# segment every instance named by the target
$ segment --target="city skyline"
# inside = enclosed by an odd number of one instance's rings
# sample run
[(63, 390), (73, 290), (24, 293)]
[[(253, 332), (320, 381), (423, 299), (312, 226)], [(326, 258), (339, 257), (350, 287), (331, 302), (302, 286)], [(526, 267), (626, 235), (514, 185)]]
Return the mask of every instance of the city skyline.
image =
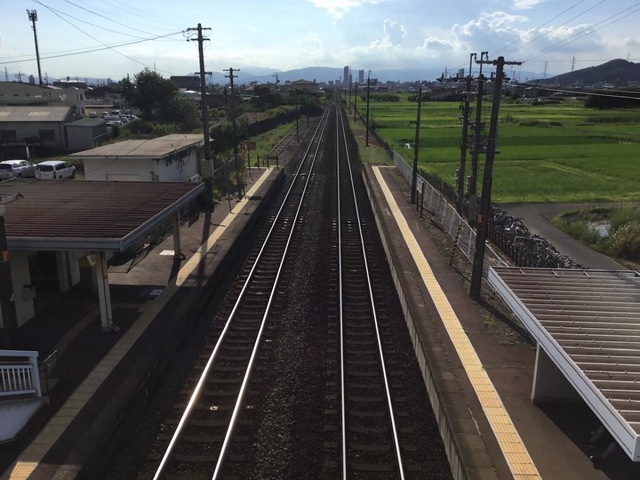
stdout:
[(634, 31), (640, 12), (640, 3), (629, 0), (579, 0), (568, 4), (560, 0), (493, 0), (481, 3), (468, 0), (453, 0), (444, 8), (414, 0), (277, 0), (270, 2), (247, 2), (242, 7), (228, 2), (213, 6), (200, 0), (184, 0), (179, 5), (141, 0), (131, 4), (118, 0), (85, 1), (35, 0), (2, 3), (0, 12), (3, 22), (0, 32), (0, 64), (8, 71), (38, 78), (34, 37), (29, 12), (37, 11), (36, 25), (42, 75), (53, 78), (78, 77), (111, 78), (115, 81), (149, 67), (166, 77), (198, 71), (198, 53), (195, 29), (200, 22), (203, 28), (205, 64), (215, 83), (223, 81), (225, 68), (249, 69), (256, 75), (307, 67), (351, 67), (352, 71), (414, 69), (455, 72), (469, 66), (469, 53), (487, 51), (491, 59), (499, 56), (523, 62), (522, 69), (552, 75), (600, 64), (615, 58), (637, 61), (640, 56), (639, 42)]

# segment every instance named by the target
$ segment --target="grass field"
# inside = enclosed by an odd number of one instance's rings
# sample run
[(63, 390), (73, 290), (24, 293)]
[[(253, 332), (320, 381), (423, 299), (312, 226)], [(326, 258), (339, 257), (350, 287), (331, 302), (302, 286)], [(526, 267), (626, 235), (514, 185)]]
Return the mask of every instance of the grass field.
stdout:
[[(536, 106), (525, 103), (503, 102), (500, 108), (497, 149), (493, 172), (492, 200), (497, 203), (534, 202), (640, 201), (640, 126), (640, 109), (602, 111), (584, 108), (582, 102), (568, 99), (561, 103)], [(419, 167), (439, 176), (451, 184), (455, 185), (455, 175), (460, 163), (461, 115), (459, 102), (427, 102), (422, 105), (419, 151)], [(417, 103), (407, 101), (406, 96), (398, 103), (370, 101), (370, 123), (379, 135), (408, 161), (413, 160)], [(490, 103), (485, 101), (483, 116), (488, 133)], [(481, 183), (485, 155), (481, 155), (478, 175)], [(467, 154), (467, 166), (465, 176), (469, 176), (470, 154)]]

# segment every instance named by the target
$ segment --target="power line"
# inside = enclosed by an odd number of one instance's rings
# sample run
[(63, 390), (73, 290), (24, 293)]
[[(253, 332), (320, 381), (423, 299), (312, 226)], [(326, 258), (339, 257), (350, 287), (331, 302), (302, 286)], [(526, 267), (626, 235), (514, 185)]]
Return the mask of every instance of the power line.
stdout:
[[(512, 45), (520, 41), (525, 37), (536, 31), (538, 31), (542, 28), (563, 15), (565, 13), (571, 10), (581, 3), (582, 3), (586, 0), (580, 0), (554, 17), (550, 19), (544, 23), (535, 28), (531, 30), (523, 36), (513, 41), (498, 51), (497, 54), (508, 48)], [(541, 37), (537, 37), (534, 39), (526, 43), (534, 42), (536, 39)]]
[[(93, 48), (87, 47), (81, 50), (74, 50), (62, 51), (59, 53), (52, 52), (51, 54), (45, 54), (40, 58), (45, 59), (59, 58), (78, 55), (111, 49), (118, 47), (142, 43), (144, 42), (151, 41), (183, 33), (180, 31), (145, 39), (138, 40)], [(9, 58), (21, 58), (18, 60), (0, 61), (0, 65), (2, 65), (25, 62), (34, 60), (34, 57), (30, 56), (29, 57), (21, 56), (19, 57), (6, 57)]]
[[(569, 44), (615, 23), (639, 11), (640, 11), (639, 2), (626, 8), (615, 14), (595, 24), (588, 29), (578, 32), (564, 40), (551, 45), (542, 50), (529, 59), (538, 57), (546, 53), (548, 53), (561, 47)], [(617, 18), (625, 12), (627, 12), (624, 16)], [(634, 8), (637, 8), (630, 12), (628, 11)]]
[[(67, 3), (98, 17), (117, 24), (129, 29), (137, 31), (145, 34), (146, 35), (153, 35), (153, 33), (138, 29), (125, 24), (100, 14), (93, 10), (90, 10), (69, 0), (65, 0)], [(75, 17), (67, 13), (56, 10), (59, 13), (67, 16), (76, 20), (97, 28), (114, 33), (131, 37), (136, 38), (141, 38), (141, 37), (118, 31), (109, 29), (100, 25), (94, 24), (85, 20)], [(37, 3), (43, 5), (40, 0), (33, 0)]]
[(567, 20), (559, 25), (546, 32), (541, 33), (533, 39), (526, 42), (524, 44), (517, 48), (506, 53), (509, 54), (514, 53), (524, 46), (532, 43), (540, 38), (544, 37), (557, 30), (561, 27), (585, 14), (594, 9), (598, 6), (605, 2), (607, 0), (601, 0), (600, 2), (594, 5), (571, 18)]

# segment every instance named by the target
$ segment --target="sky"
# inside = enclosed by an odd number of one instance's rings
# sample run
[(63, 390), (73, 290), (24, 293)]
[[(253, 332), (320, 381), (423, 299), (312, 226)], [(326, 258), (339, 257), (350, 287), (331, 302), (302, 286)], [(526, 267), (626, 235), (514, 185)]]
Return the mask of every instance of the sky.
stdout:
[(43, 78), (110, 78), (116, 81), (150, 67), (165, 77), (190, 74), (199, 71), (197, 25), (203, 26), (205, 69), (213, 73), (213, 83), (222, 83), (229, 67), (262, 74), (307, 67), (350, 67), (375, 72), (393, 69), (424, 69), (451, 73), (470, 66), (470, 53), (488, 52), (486, 58), (492, 60), (502, 56), (508, 61), (523, 62), (519, 70), (549, 76), (601, 64), (616, 58), (640, 61), (640, 1), (628, 0), (211, 0), (0, 0), (0, 65), (4, 66), (0, 79), (12, 81), (38, 74), (32, 25), (28, 12), (37, 11), (36, 28)]

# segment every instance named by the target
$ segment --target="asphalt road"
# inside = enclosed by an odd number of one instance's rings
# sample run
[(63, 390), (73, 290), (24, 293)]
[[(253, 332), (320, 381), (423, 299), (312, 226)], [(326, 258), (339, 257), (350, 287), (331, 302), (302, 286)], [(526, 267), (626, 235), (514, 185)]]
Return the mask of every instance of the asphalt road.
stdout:
[(561, 253), (566, 254), (585, 267), (592, 269), (619, 270), (627, 268), (612, 259), (585, 246), (552, 225), (551, 219), (563, 212), (585, 208), (589, 208), (590, 204), (573, 203), (569, 204), (535, 203), (533, 204), (500, 204), (501, 208), (505, 210), (509, 215), (522, 220), (531, 233), (539, 235), (545, 238)]

